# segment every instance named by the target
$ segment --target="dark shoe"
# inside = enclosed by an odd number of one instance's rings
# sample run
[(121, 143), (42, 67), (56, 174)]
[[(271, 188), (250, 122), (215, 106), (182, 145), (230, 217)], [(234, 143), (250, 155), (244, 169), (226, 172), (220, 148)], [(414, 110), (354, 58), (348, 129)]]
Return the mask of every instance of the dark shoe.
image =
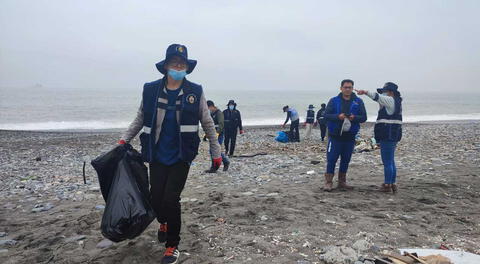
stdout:
[(223, 167), (223, 171), (228, 171), (228, 167), (229, 169), (230, 162), (225, 162)]
[(354, 188), (351, 186), (347, 185), (346, 180), (346, 173), (339, 173), (338, 176), (338, 183), (337, 188), (343, 190), (351, 190)]
[(162, 243), (166, 242), (167, 234), (167, 224), (160, 224), (160, 225), (159, 229), (157, 233), (158, 240), (161, 244)]
[(392, 192), (392, 188), (390, 184), (382, 184), (379, 190), (381, 192), (388, 193)]
[(398, 192), (398, 188), (396, 184), (392, 184), (391, 187), (393, 193), (396, 194)]
[(163, 264), (173, 264), (177, 263), (180, 253), (177, 248), (178, 247), (167, 247), (161, 262)]
[(204, 171), (207, 173), (215, 173), (218, 171), (216, 170), (212, 167), (209, 169)]
[(325, 173), (325, 184), (323, 190), (328, 192), (332, 191), (333, 186), (333, 182), (334, 174)]

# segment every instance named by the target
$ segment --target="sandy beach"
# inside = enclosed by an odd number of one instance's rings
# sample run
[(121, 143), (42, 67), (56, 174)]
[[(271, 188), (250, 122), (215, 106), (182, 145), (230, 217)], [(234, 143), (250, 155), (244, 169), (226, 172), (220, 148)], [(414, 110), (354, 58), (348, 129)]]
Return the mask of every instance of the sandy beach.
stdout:
[[(282, 129), (274, 127), (251, 127), (238, 137), (236, 155), (266, 154), (253, 157), (232, 157), (230, 171), (207, 174), (203, 172), (209, 165), (208, 144), (202, 142), (199, 155), (193, 163), (182, 198), (183, 219), (180, 263), (333, 263), (378, 255), (384, 250), (393, 250), (404, 247), (437, 248), (441, 243), (453, 249), (480, 254), (480, 121), (460, 121), (462, 122), (414, 123), (404, 125), (404, 136), (398, 147), (396, 156), (399, 190), (397, 195), (380, 193), (376, 190), (384, 179), (379, 150), (353, 154), (347, 181), (356, 188), (352, 191), (334, 191), (330, 193), (322, 192), (326, 143), (321, 143), (318, 128), (314, 131), (312, 140), (303, 140), (305, 130), (301, 129), (302, 142), (285, 144), (274, 141), (275, 133)], [(96, 173), (89, 164), (90, 160), (111, 149), (122, 132), (26, 132), (0, 131), (0, 263), (160, 263), (164, 248), (156, 239), (157, 224), (155, 220), (144, 233), (135, 239), (118, 243), (106, 242), (99, 231), (104, 202), (100, 193)], [(370, 138), (373, 133), (372, 124), (364, 124), (361, 131), (361, 138)], [(87, 184), (83, 183), (82, 170), (83, 160), (87, 160), (86, 173)], [(139, 142), (136, 138), (132, 145), (138, 149)]]

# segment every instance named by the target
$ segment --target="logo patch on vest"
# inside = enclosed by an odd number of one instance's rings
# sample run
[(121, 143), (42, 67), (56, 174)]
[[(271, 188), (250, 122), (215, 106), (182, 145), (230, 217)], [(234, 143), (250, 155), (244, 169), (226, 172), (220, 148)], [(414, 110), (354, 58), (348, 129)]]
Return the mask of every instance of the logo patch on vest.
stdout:
[(186, 99), (188, 103), (193, 104), (195, 103), (197, 99), (196, 100), (196, 96), (193, 94), (188, 94), (190, 95), (187, 95)]

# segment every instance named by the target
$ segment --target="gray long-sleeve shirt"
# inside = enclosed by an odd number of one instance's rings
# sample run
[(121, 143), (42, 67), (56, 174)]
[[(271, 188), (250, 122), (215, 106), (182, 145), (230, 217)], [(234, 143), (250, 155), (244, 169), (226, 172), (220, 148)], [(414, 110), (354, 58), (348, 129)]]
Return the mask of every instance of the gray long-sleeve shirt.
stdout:
[(374, 100), (377, 95), (378, 94), (378, 98), (377, 102), (379, 103), (380, 108), (385, 107), (386, 111), (388, 115), (392, 115), (395, 111), (395, 101), (393, 97), (388, 96), (380, 94), (377, 93), (378, 92), (367, 91), (367, 96)]
[[(218, 142), (214, 123), (209, 113), (204, 93), (203, 92), (200, 98), (199, 107), (199, 117), (201, 125), (207, 136), (209, 140), (210, 148), (212, 155), (215, 158), (221, 157), (221, 148)], [(121, 138), (127, 142), (129, 142), (139, 133), (143, 126), (143, 101), (142, 101), (138, 110), (135, 118), (124, 133)], [(157, 116), (155, 134), (155, 142), (157, 143), (159, 138), (162, 127), (163, 120), (165, 116), (165, 110), (157, 107)], [(177, 120), (179, 123), (180, 117), (180, 113), (181, 112), (177, 111)]]

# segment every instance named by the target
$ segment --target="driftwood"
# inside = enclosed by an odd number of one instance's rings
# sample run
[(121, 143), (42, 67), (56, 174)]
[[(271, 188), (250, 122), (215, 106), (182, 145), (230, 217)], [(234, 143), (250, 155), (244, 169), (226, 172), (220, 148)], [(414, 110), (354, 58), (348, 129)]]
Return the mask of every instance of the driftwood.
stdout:
[(263, 155), (268, 155), (268, 153), (266, 152), (258, 152), (260, 153), (250, 154), (235, 155), (232, 157), (241, 158), (246, 158), (258, 156)]

